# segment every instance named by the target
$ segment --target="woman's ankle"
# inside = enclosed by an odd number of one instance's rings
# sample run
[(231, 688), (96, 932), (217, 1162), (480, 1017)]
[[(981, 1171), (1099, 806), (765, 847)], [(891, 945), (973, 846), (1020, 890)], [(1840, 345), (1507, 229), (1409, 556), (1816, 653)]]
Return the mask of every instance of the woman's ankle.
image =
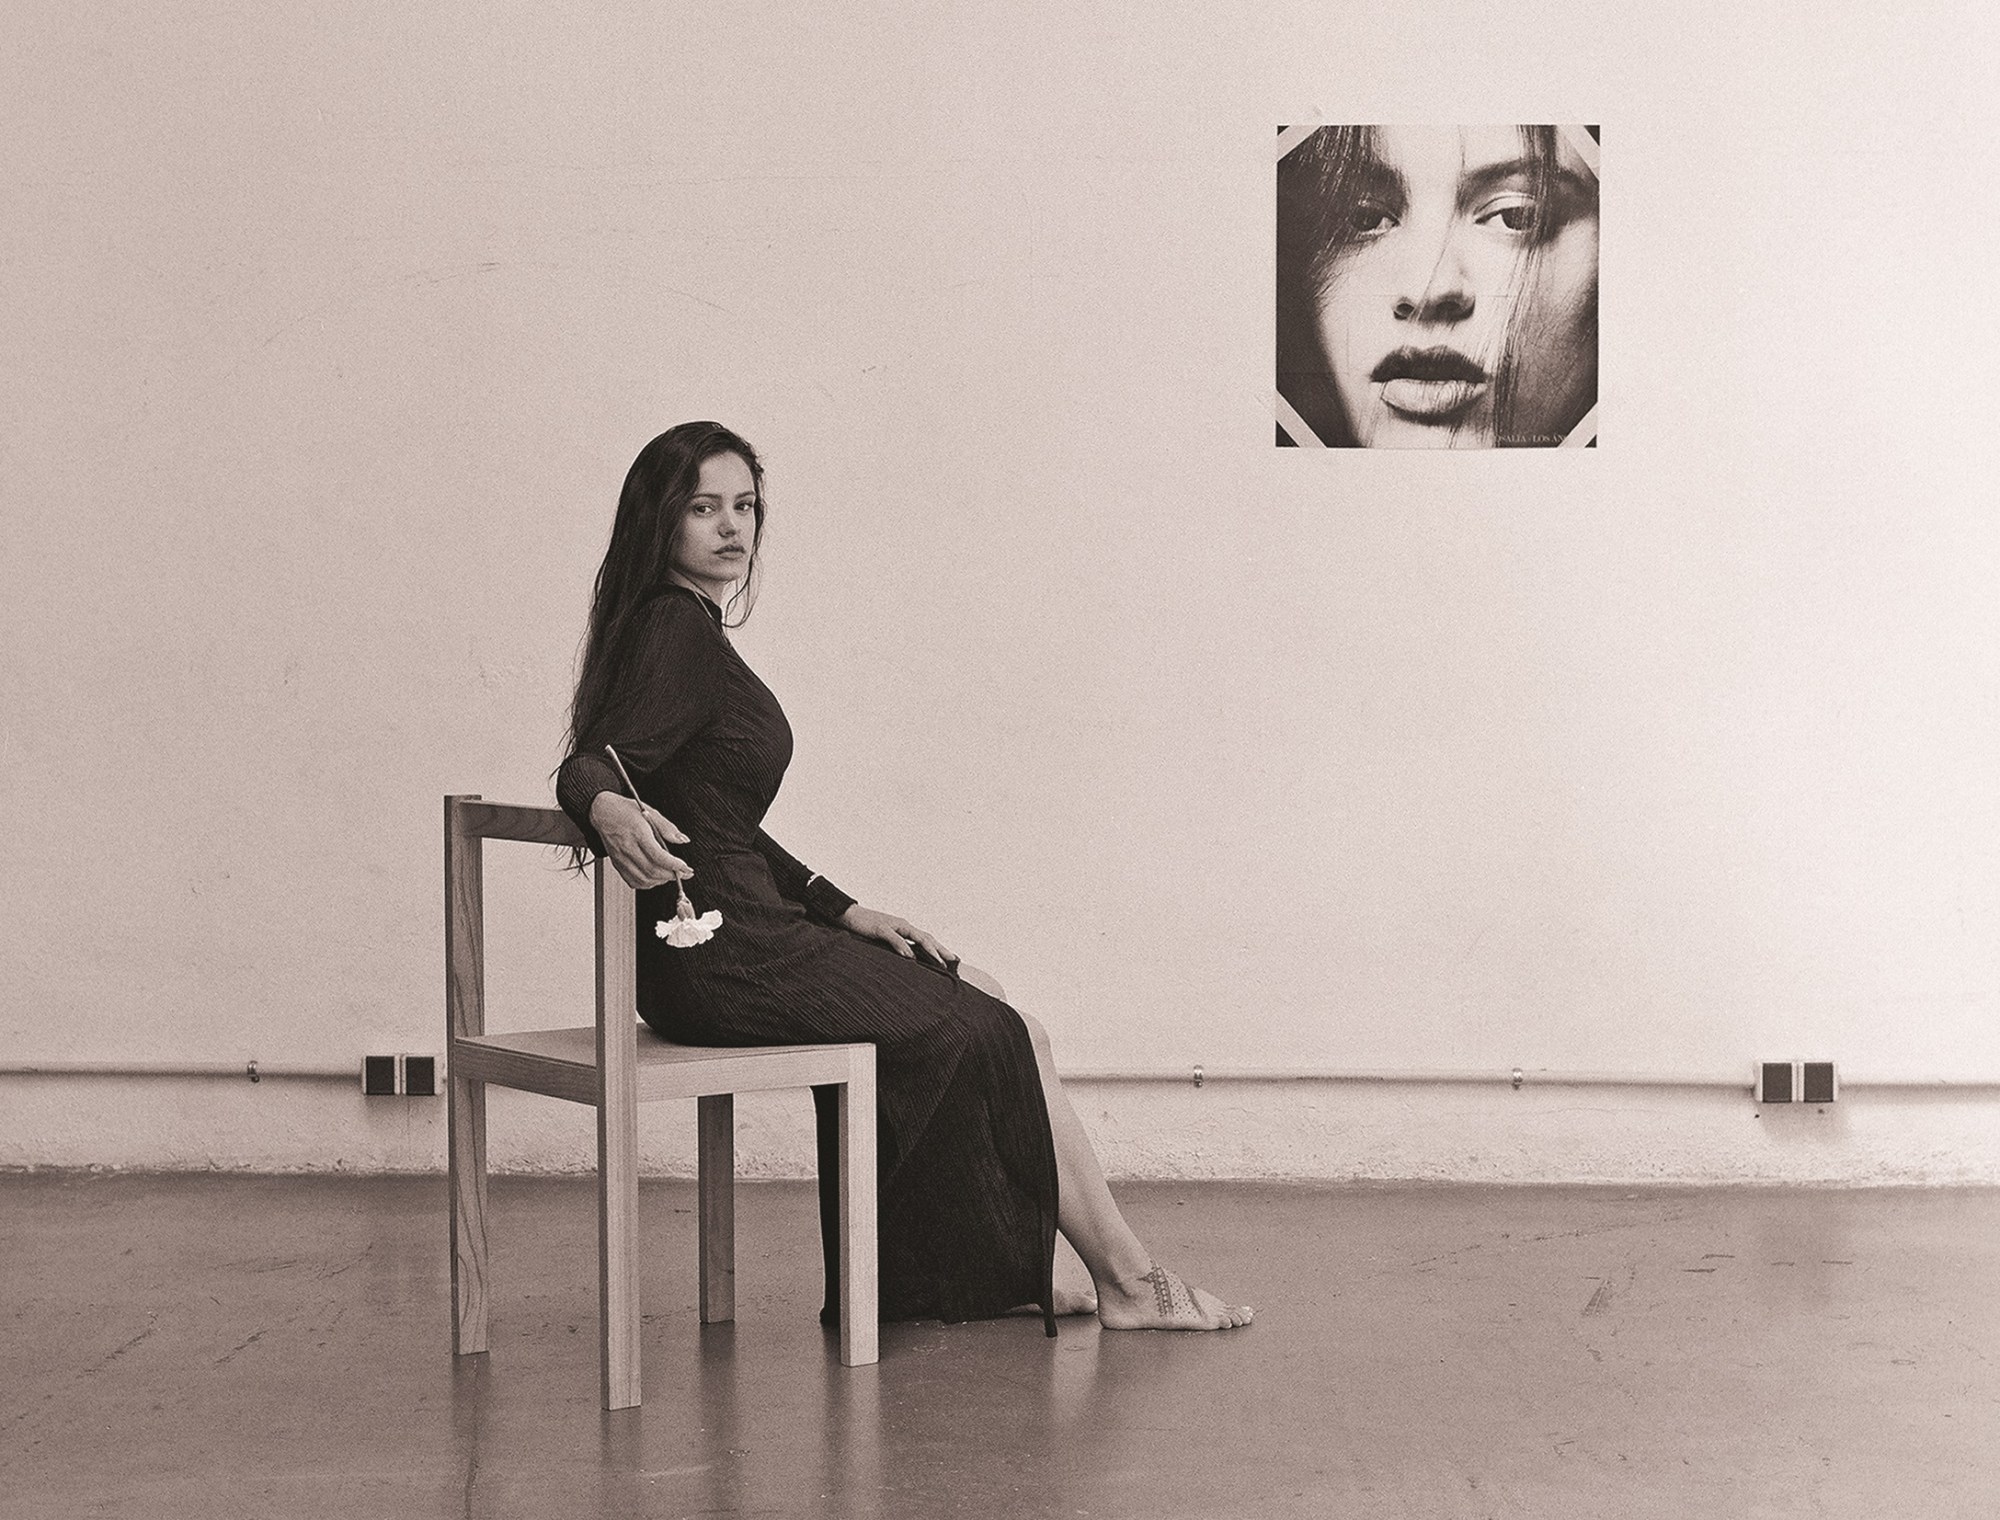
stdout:
[(1141, 1264), (1121, 1263), (1123, 1269), (1100, 1276), (1093, 1275), (1101, 1292), (1113, 1293), (1128, 1298), (1151, 1294), (1153, 1273), (1158, 1269), (1148, 1256)]

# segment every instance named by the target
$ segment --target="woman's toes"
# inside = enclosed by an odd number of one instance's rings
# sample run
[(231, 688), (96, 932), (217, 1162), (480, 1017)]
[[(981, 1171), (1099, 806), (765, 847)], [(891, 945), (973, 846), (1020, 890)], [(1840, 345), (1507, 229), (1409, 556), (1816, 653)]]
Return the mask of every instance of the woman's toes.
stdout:
[(1238, 1328), (1248, 1325), (1254, 1317), (1254, 1309), (1248, 1306), (1229, 1306), (1207, 1290), (1193, 1289), (1193, 1295), (1210, 1328)]
[(1195, 1297), (1211, 1329), (1236, 1328), (1249, 1324), (1252, 1312), (1246, 1307), (1230, 1306), (1205, 1290), (1195, 1289)]

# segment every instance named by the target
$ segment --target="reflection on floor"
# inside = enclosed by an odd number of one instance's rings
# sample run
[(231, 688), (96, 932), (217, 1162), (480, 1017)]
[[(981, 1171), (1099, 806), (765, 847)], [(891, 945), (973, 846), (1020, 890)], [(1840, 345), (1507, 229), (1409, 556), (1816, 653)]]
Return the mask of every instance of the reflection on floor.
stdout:
[(438, 1180), (29, 1175), (0, 1176), (0, 1287), (7, 1305), (0, 1430), (0, 1511), (16, 1516), (658, 1516), (1473, 1517), (1989, 1517), (2000, 1507), (2000, 1194), (1987, 1192), (1663, 1191), (1144, 1184), (1118, 1190), (1159, 1257), (1260, 1310), (1251, 1330), (1225, 1335), (1116, 1335), (1074, 1320), (1051, 1342), (1031, 1320), (887, 1327), (879, 1367), (843, 1370), (818, 1322), (817, 1242), (807, 1184), (742, 1184), (737, 1323), (703, 1329), (693, 1313), (691, 1186), (649, 1182), (642, 1197), (648, 1254), (643, 1407), (609, 1416), (596, 1407), (594, 1197), (590, 1182), (495, 1182), (493, 1351), (455, 1363), (448, 1353), (444, 1188)]

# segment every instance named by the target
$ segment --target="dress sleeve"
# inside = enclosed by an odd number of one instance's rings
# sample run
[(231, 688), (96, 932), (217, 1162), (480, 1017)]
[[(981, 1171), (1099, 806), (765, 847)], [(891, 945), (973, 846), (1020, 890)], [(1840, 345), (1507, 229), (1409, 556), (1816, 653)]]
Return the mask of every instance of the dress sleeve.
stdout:
[(756, 847), (768, 863), (776, 885), (782, 895), (805, 906), (811, 914), (831, 924), (838, 925), (843, 913), (857, 901), (822, 876), (812, 872), (760, 829), (755, 838)]
[(719, 713), (722, 697), (722, 670), (716, 636), (705, 612), (691, 597), (664, 594), (642, 607), (622, 635), (615, 667), (622, 675), (605, 717), (589, 733), (578, 735), (578, 750), (562, 762), (556, 782), (557, 802), (583, 832), (593, 853), (604, 854), (603, 841), (588, 821), (592, 802), (601, 791), (625, 792), (624, 784), (603, 746), (614, 747), (644, 794), (648, 779)]

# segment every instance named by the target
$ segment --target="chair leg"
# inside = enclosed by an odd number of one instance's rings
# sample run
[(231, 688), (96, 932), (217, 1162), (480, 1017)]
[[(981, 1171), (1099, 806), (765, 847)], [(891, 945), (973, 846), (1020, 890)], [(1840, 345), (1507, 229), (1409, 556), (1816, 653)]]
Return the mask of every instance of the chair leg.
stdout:
[(488, 1349), (487, 1274), (488, 1270), (486, 1132), (486, 1083), (456, 1076), (448, 1074), (448, 1184), (451, 1197), (450, 1218), (451, 1286), (454, 1355), (483, 1353)]
[(877, 1218), (877, 1125), (874, 1047), (863, 1045), (853, 1050), (848, 1081), (839, 1088), (838, 1105), (840, 1140), (840, 1360), (850, 1367), (879, 1361)]
[(700, 1317), (702, 1323), (728, 1322), (734, 1318), (734, 1125), (732, 1093), (698, 1098), (698, 1209)]
[(611, 1084), (598, 1110), (598, 1159), (600, 1246), (600, 1340), (603, 1405), (608, 1410), (630, 1408), (640, 1403), (640, 1325), (638, 1259), (638, 1223), (637, 1104), (635, 1085)]

